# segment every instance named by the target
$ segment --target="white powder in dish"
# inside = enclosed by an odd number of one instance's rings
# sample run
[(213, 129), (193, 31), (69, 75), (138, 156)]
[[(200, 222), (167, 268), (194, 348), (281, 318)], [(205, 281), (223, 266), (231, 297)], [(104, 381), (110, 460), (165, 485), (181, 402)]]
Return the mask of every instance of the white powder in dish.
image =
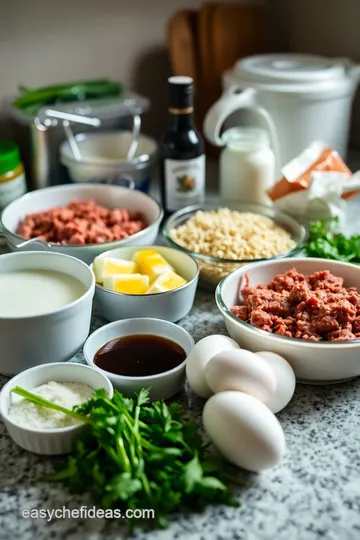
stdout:
[[(18, 425), (24, 427), (39, 429), (45, 429), (60, 428), (81, 423), (74, 418), (61, 412), (39, 406), (21, 397), (13, 402), (9, 411), (9, 419)], [(59, 383), (51, 381), (30, 390), (29, 391), (51, 402), (71, 410), (75, 406), (87, 401), (95, 390), (86, 384), (78, 383)]]

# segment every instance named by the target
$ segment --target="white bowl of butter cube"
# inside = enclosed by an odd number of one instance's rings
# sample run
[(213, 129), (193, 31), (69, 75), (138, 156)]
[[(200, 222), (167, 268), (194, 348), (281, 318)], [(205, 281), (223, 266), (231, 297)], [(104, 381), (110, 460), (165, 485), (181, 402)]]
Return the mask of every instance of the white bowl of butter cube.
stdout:
[(96, 280), (95, 302), (100, 312), (107, 320), (112, 321), (131, 318), (150, 317), (175, 322), (187, 315), (193, 306), (199, 275), (199, 269), (195, 260), (187, 254), (176, 249), (163, 246), (134, 246), (115, 249), (105, 252), (95, 258), (91, 266), (95, 274)]

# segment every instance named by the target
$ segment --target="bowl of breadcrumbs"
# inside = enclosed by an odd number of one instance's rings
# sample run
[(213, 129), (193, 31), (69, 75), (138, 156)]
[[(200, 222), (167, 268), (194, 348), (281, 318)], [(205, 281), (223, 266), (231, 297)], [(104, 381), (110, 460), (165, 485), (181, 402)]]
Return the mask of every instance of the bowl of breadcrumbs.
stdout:
[(195, 258), (200, 268), (200, 286), (209, 290), (214, 290), (219, 282), (230, 273), (245, 264), (294, 256), (301, 250), (306, 239), (307, 235), (306, 229), (294, 219), (274, 207), (248, 203), (239, 203), (221, 202), (221, 204), (208, 204), (201, 206), (190, 206), (180, 210), (170, 216), (163, 226), (163, 233), (168, 244), (186, 252)]

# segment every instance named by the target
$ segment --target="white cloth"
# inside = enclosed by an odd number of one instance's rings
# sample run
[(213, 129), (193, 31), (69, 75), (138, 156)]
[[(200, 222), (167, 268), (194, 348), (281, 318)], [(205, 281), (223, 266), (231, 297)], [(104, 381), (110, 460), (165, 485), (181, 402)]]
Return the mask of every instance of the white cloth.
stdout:
[(348, 192), (356, 190), (360, 188), (360, 170), (350, 177), (345, 173), (329, 171), (314, 171), (311, 176), (311, 184), (309, 189), (289, 194), (275, 201), (274, 204), (277, 208), (295, 217), (307, 221), (312, 221), (337, 216), (341, 225), (345, 222), (346, 201), (341, 198), (342, 194)]

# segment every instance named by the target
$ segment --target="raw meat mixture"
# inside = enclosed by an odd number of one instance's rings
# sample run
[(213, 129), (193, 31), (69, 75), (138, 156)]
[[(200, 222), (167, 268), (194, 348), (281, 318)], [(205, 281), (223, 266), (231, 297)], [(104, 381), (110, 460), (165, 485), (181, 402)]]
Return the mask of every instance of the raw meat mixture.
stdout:
[(137, 213), (130, 214), (126, 209), (119, 208), (111, 210), (99, 205), (90, 199), (83, 201), (73, 201), (65, 206), (57, 207), (44, 211), (28, 214), (15, 231), (26, 239), (39, 238), (49, 242), (61, 244), (93, 244), (113, 241), (123, 239), (140, 231), (147, 226), (141, 214)]
[(317, 272), (309, 276), (305, 276), (293, 268), (286, 273), (277, 275), (267, 286), (261, 285), (250, 287), (248, 276), (244, 275), (247, 284), (240, 290), (245, 305), (235, 306), (230, 310), (236, 317), (260, 329), (280, 335), (314, 341), (345, 341), (360, 338), (360, 294), (355, 287), (345, 288), (343, 284), (343, 278), (335, 276), (326, 270)]

